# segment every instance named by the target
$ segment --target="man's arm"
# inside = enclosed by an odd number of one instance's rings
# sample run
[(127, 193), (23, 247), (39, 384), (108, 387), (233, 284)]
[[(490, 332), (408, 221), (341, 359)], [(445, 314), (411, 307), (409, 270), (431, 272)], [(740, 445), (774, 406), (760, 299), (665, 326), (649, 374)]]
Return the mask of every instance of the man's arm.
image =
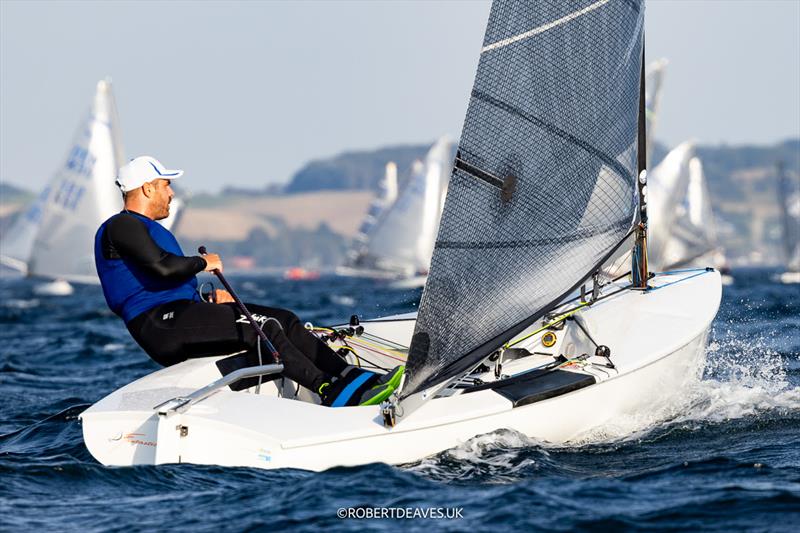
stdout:
[(158, 246), (149, 233), (146, 224), (134, 216), (123, 213), (113, 218), (106, 226), (107, 237), (111, 246), (121, 258), (131, 260), (144, 269), (157, 277), (173, 280), (187, 279), (204, 270), (207, 265), (206, 260), (201, 256), (186, 257), (180, 256), (167, 252)]

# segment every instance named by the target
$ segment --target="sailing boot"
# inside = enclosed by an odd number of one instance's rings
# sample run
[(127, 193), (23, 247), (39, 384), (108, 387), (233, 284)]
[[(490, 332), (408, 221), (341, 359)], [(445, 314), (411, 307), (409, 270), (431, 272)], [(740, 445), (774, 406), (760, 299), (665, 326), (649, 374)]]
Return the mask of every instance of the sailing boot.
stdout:
[(323, 405), (335, 407), (358, 405), (375, 405), (380, 403), (391, 395), (399, 384), (404, 366), (399, 367), (381, 376), (354, 366), (348, 366), (338, 378), (334, 378), (331, 382), (322, 385), (319, 390)]
[(379, 376), (374, 386), (365, 392), (362, 396), (360, 405), (375, 405), (379, 404), (388, 398), (399, 386), (402, 379), (405, 367), (401, 365), (392, 369), (385, 374)]
[(376, 385), (378, 375), (354, 366), (348, 366), (338, 377), (334, 377), (329, 383), (323, 383), (318, 390), (323, 404), (331, 407), (337, 407), (359, 405), (362, 395)]
[(390, 370), (385, 374), (379, 376), (377, 384), (386, 384), (390, 386), (394, 389), (398, 388), (402, 379), (405, 367), (402, 364)]

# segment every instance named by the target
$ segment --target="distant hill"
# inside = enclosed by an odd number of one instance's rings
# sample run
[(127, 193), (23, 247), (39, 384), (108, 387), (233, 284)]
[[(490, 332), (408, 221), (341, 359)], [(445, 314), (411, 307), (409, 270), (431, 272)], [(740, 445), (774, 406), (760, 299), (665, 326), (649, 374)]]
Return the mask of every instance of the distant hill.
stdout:
[(0, 182), (0, 204), (15, 204), (27, 202), (34, 198), (35, 194), (32, 192), (27, 190), (4, 182)]
[(11, 226), (15, 218), (25, 205), (35, 197), (34, 193), (27, 190), (4, 182), (0, 182), (0, 236), (4, 235)]
[(332, 158), (311, 161), (298, 171), (291, 179), (285, 190), (286, 193), (292, 193), (327, 190), (369, 190), (376, 191), (380, 182), (384, 175), (386, 162), (393, 161), (398, 165), (398, 177), (401, 181), (409, 172), (414, 160), (423, 158), (433, 142), (427, 144), (386, 147), (371, 151), (346, 152)]

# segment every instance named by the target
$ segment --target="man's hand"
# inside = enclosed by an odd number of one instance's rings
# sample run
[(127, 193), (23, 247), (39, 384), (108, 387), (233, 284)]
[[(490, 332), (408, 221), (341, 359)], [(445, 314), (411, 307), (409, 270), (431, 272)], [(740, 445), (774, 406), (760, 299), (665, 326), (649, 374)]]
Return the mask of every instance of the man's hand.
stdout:
[(230, 293), (224, 290), (220, 289), (215, 289), (213, 297), (213, 302), (217, 304), (229, 303), (233, 303), (235, 301)]
[(223, 266), (219, 255), (217, 254), (210, 253), (202, 256), (206, 261), (207, 265), (204, 271), (209, 272), (216, 270), (223, 271)]

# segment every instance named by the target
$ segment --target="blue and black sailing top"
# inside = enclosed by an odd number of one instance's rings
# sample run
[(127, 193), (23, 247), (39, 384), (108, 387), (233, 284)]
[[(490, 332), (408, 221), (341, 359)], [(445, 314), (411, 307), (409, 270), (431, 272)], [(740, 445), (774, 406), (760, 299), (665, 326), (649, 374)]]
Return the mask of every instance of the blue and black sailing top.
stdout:
[(129, 211), (123, 211), (110, 218), (101, 225), (95, 236), (95, 263), (108, 306), (127, 323), (136, 316), (159, 305), (178, 300), (200, 300), (197, 290), (198, 283), (195, 275), (206, 267), (206, 261), (200, 256), (185, 257), (173, 234), (158, 223), (145, 216)]

